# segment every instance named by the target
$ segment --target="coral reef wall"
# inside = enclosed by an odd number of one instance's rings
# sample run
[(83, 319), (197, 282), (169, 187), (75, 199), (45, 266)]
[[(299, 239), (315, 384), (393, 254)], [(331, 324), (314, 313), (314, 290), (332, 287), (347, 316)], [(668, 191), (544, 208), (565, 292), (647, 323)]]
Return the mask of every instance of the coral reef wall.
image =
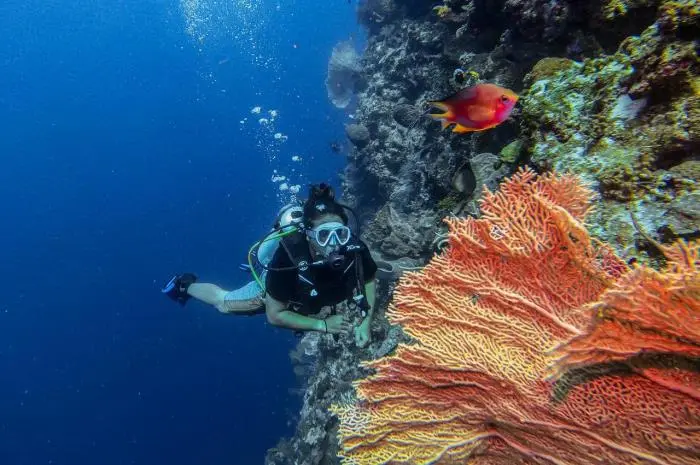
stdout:
[[(699, 174), (700, 88), (697, 38), (700, 32), (697, 1), (615, 0), (584, 2), (561, 0), (449, 1), (434, 7), (417, 1), (363, 1), (360, 14), (370, 34), (363, 56), (364, 87), (349, 135), (361, 130), (363, 139), (349, 138), (354, 145), (345, 174), (345, 194), (363, 213), (368, 222), (368, 238), (376, 250), (388, 258), (410, 255), (427, 259), (436, 236), (445, 229), (440, 220), (445, 214), (472, 213), (481, 190), (459, 191), (451, 182), (462, 164), (484, 152), (497, 153), (505, 167), (501, 176), (526, 163), (540, 170), (570, 170), (585, 176), (600, 193), (598, 216), (591, 218), (593, 234), (613, 245), (628, 258), (648, 259), (638, 251), (658, 252), (644, 238), (644, 232), (662, 242), (698, 237), (700, 220), (697, 184)], [(482, 80), (508, 87), (522, 94), (520, 109), (511, 120), (488, 132), (464, 135), (441, 131), (438, 124), (422, 116), (427, 101), (444, 97), (472, 83), (468, 75), (465, 81), (456, 70), (476, 72)], [(635, 229), (629, 210), (636, 214), (642, 234)]]
[[(359, 62), (342, 44), (329, 64), (328, 97), (338, 106), (346, 106), (351, 88), (358, 101), (346, 130), (351, 147), (343, 177), (343, 198), (361, 214), (366, 240), (376, 258), (387, 263), (410, 263), (410, 268), (426, 263), (447, 241), (446, 216), (480, 216), (479, 202), (484, 185), (494, 191), (499, 181), (525, 164), (541, 173), (552, 169), (579, 174), (593, 191), (594, 210), (585, 218), (589, 234), (608, 243), (623, 260), (663, 267), (670, 243), (679, 238), (690, 240), (700, 236), (700, 195), (697, 190), (700, 175), (698, 43), (700, 24), (697, 0), (444, 0), (440, 3), (417, 0), (359, 0), (357, 13), (369, 36)], [(267, 464), (336, 464), (338, 420), (326, 410), (329, 405), (348, 403), (353, 393), (351, 382), (367, 373), (357, 361), (376, 359), (393, 351), (406, 336), (383, 316), (396, 282), (380, 281), (380, 302), (370, 347), (359, 351), (350, 340), (305, 335), (293, 358), (304, 381), (304, 405), (295, 435), (268, 453)], [(424, 115), (427, 101), (440, 99), (476, 82), (476, 78), (515, 90), (521, 98), (511, 118), (494, 129), (472, 134), (452, 134)], [(646, 374), (657, 384), (665, 380), (648, 370)], [(635, 347), (619, 346), (621, 352), (634, 351)], [(588, 348), (588, 338), (576, 343)], [(490, 463), (514, 463), (493, 458)]]
[(591, 222), (596, 236), (614, 244), (619, 251), (633, 254), (637, 237), (630, 212), (636, 213), (638, 223), (656, 239), (666, 242), (681, 237), (688, 239), (698, 237), (700, 228), (700, 193), (697, 188), (700, 172), (700, 83), (697, 39), (700, 35), (700, 7), (695, 0), (666, 1), (658, 7), (655, 21), (643, 29), (640, 35), (625, 37), (614, 54), (604, 54), (578, 61), (562, 57), (549, 57), (537, 63), (525, 79), (526, 90), (522, 99), (521, 138), (523, 149), (535, 164), (543, 169), (570, 170), (583, 176), (601, 193), (600, 208)]
[[(265, 461), (265, 465), (332, 465), (340, 463), (337, 455), (339, 451), (337, 434), (338, 420), (330, 411), (330, 406), (344, 399), (349, 400), (354, 396), (353, 381), (367, 375), (368, 371), (360, 366), (358, 360), (380, 357), (393, 352), (399, 343), (408, 340), (399, 327), (388, 325), (381, 309), (386, 308), (393, 286), (384, 281), (380, 281), (378, 287), (377, 305), (380, 310), (372, 330), (372, 342), (366, 349), (360, 349), (354, 345), (354, 338), (350, 335), (337, 336), (315, 333), (305, 334), (290, 355), (292, 364), (298, 377), (303, 398), (301, 411), (297, 419), (296, 431), (293, 437), (283, 439), (273, 448), (268, 451)], [(348, 308), (339, 308), (339, 312), (348, 312)], [(352, 313), (353, 318), (357, 319), (359, 315)]]
[(583, 225), (591, 192), (582, 187), (575, 177), (537, 176), (524, 170), (502, 184), (498, 193), (484, 197), (482, 219), (450, 219), (449, 250), (431, 260), (424, 270), (404, 277), (396, 290), (389, 312), (391, 321), (402, 326), (416, 343), (400, 345), (394, 354), (363, 364), (377, 372), (355, 383), (359, 399), (339, 403), (332, 408), (340, 418), (343, 465), (430, 464), (697, 464), (700, 439), (700, 276), (698, 244), (667, 247), (669, 265), (662, 274), (642, 266), (632, 271), (605, 245), (592, 242)]

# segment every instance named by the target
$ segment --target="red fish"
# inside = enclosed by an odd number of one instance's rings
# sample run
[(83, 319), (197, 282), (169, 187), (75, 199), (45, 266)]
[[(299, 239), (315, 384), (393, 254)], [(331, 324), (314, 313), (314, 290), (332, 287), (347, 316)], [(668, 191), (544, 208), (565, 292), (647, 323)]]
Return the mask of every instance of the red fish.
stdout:
[(512, 91), (490, 83), (482, 83), (464, 89), (451, 96), (439, 101), (431, 101), (430, 104), (444, 111), (444, 113), (434, 114), (429, 114), (433, 119), (441, 120), (443, 129), (454, 124), (452, 132), (461, 133), (486, 130), (494, 127), (506, 120), (520, 97)]

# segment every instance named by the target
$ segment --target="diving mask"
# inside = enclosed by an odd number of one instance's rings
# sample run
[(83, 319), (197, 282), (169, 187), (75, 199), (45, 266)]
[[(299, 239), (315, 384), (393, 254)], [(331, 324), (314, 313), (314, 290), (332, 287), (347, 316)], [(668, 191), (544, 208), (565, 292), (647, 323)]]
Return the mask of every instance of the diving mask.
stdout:
[(334, 246), (343, 246), (347, 244), (351, 236), (351, 232), (350, 228), (339, 222), (329, 222), (320, 225), (316, 228), (307, 231), (307, 235), (313, 239), (321, 247), (325, 247), (329, 245)]

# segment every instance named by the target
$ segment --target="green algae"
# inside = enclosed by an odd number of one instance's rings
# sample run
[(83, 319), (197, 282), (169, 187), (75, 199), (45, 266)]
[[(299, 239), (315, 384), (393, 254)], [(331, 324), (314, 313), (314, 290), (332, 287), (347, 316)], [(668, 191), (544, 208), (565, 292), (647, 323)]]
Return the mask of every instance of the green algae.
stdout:
[(438, 202), (436, 207), (439, 212), (445, 212), (450, 213), (457, 209), (460, 204), (463, 203), (463, 199), (459, 195), (454, 193), (450, 193), (444, 197)]
[(524, 145), (523, 140), (517, 139), (507, 145), (501, 150), (499, 154), (499, 158), (501, 162), (508, 163), (516, 163), (520, 156), (522, 152)]

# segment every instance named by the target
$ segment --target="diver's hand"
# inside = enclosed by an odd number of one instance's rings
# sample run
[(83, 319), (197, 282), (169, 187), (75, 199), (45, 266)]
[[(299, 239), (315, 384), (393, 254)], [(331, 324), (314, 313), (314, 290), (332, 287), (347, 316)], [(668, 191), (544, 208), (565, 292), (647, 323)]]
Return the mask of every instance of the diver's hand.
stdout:
[[(352, 327), (345, 316), (341, 315), (333, 315), (321, 321), (322, 323), (321, 330), (331, 334), (335, 334), (348, 333)], [(323, 326), (323, 322), (325, 322), (325, 326)]]
[(370, 322), (369, 318), (365, 318), (359, 326), (355, 328), (354, 332), (356, 345), (360, 348), (363, 348), (371, 341)]

